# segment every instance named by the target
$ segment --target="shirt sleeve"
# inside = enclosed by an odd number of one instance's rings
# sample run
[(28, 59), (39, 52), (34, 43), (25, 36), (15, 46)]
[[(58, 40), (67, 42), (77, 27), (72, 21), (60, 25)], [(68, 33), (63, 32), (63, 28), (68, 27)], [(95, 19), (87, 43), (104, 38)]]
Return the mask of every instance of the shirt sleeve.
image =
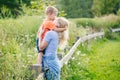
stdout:
[(44, 39), (44, 41), (47, 41), (49, 43), (51, 41), (52, 37), (51, 33), (52, 32), (48, 31), (45, 36)]

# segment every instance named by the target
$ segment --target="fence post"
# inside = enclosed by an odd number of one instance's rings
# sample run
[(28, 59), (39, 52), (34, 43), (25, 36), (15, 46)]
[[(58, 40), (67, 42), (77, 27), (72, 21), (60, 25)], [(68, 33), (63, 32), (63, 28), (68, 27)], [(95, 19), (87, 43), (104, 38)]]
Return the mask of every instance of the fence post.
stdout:
[[(90, 50), (90, 42), (91, 41), (87, 40), (86, 39), (87, 45), (88, 50)], [(85, 35), (88, 36), (88, 34)]]
[(76, 39), (77, 40), (81, 37), (79, 36), (77, 36)]
[(110, 33), (112, 33), (112, 28), (109, 28)]
[(30, 70), (32, 71), (32, 75), (31, 75), (30, 79), (34, 79), (37, 78), (37, 77), (42, 71), (41, 65), (37, 64), (34, 64), (30, 66)]
[(65, 55), (67, 51), (70, 50), (70, 46), (66, 46), (64, 49), (64, 50)]
[[(104, 31), (103, 27), (100, 32), (104, 32)], [(104, 38), (104, 35), (102, 35), (101, 38)]]
[(63, 56), (63, 53), (57, 53), (58, 59), (61, 60)]

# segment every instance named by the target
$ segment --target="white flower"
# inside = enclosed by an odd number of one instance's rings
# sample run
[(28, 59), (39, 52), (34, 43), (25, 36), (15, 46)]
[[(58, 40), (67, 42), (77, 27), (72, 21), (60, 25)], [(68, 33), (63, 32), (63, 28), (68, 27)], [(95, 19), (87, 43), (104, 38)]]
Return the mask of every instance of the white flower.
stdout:
[(81, 56), (86, 56), (86, 54), (81, 54)]
[(32, 55), (27, 55), (27, 57), (32, 57)]
[(81, 52), (82, 51), (77, 51), (77, 55), (79, 55)]
[(69, 62), (67, 61), (64, 63), (67, 64)]
[(20, 43), (20, 46), (24, 45), (22, 44), (24, 43)]
[(5, 44), (6, 43), (2, 42), (2, 45), (5, 46)]
[(72, 57), (72, 60), (76, 59), (74, 58), (76, 57)]
[(81, 64), (79, 61), (78, 65)]
[(82, 43), (82, 46), (84, 46), (84, 43)]

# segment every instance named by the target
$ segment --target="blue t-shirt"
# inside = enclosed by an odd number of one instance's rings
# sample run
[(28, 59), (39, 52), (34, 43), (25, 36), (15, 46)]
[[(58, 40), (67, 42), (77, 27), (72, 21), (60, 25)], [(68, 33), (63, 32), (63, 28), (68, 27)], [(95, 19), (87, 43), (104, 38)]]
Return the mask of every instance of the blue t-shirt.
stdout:
[(58, 42), (59, 44), (58, 39), (59, 41), (58, 34), (58, 33), (54, 31), (48, 31), (45, 36), (44, 38), (45, 39), (43, 40), (48, 42), (48, 45), (45, 50), (45, 56), (54, 55), (58, 54), (57, 53)]
[(42, 66), (44, 67), (48, 67), (50, 71), (54, 72), (52, 73), (59, 77), (59, 79), (57, 80), (60, 80), (60, 69), (61, 71), (59, 61), (57, 57), (57, 49), (59, 41), (58, 34), (57, 32), (53, 31), (48, 31), (45, 36), (44, 38), (45, 39), (43, 40), (48, 42), (48, 45), (45, 50), (45, 53), (42, 59)]

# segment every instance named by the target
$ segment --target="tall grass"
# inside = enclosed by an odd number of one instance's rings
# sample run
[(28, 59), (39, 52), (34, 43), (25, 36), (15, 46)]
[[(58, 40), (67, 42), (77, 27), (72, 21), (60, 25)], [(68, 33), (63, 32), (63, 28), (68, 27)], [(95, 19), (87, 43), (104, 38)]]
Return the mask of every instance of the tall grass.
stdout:
[(33, 17), (27, 16), (25, 16), (20, 18), (14, 19), (1, 19), (0, 22), (0, 54), (0, 80), (25, 80), (29, 78), (30, 77), (29, 66), (31, 64), (36, 63), (37, 59), (37, 54), (35, 46), (36, 33), (38, 29), (41, 22), (41, 19), (37, 16), (31, 16)]
[(88, 18), (82, 18), (74, 19), (70, 19), (72, 20), (76, 23), (78, 27), (83, 26), (84, 27), (88, 26), (93, 27), (99, 29), (103, 28), (104, 29), (112, 27), (112, 28), (119, 27), (120, 27), (120, 16), (114, 15), (111, 14), (111, 15), (104, 16), (102, 17)]
[(119, 55), (120, 49), (119, 50), (120, 46), (120, 42), (118, 41), (110, 41), (105, 39), (103, 40), (98, 39), (96, 40), (91, 41), (90, 46), (92, 48), (88, 49), (86, 43), (81, 44), (76, 51), (71, 59), (68, 63), (68, 64), (63, 67), (62, 69), (61, 76), (61, 80), (119, 80), (120, 76), (119, 77), (120, 71), (119, 73), (120, 68), (119, 70), (120, 64), (120, 53)]
[[(42, 17), (36, 16), (29, 16), (25, 15), (27, 16), (19, 16), (18, 18), (14, 19), (8, 18), (10, 19), (0, 19), (0, 55), (0, 80), (29, 80), (29, 78), (31, 75), (30, 71), (29, 70), (29, 65), (32, 64), (36, 63), (37, 59), (36, 43), (35, 42), (36, 37), (36, 33), (40, 25), (43, 20)], [(70, 33), (69, 40), (69, 45), (72, 46), (76, 41), (79, 36), (81, 37), (85, 35), (88, 31), (84, 28), (82, 26), (80, 27), (78, 26), (77, 21), (82, 20), (80, 19), (69, 19), (70, 23), (69, 32)], [(80, 71), (79, 70), (76, 65), (72, 64), (75, 63), (77, 64), (77, 61), (71, 62), (73, 61), (69, 61), (72, 63), (69, 63), (74, 69), (69, 70), (70, 68), (71, 67), (64, 66), (63, 70), (66, 75), (67, 76), (62, 80), (68, 80), (66, 77), (67, 77), (70, 78), (67, 71), (71, 71), (75, 69), (76, 69), (76, 71)], [(84, 22), (84, 20), (88, 20), (92, 21), (91, 22), (95, 20), (97, 25), (98, 22), (100, 23), (101, 24), (103, 22), (99, 22), (102, 18), (99, 19), (97, 18), (93, 19), (82, 19), (84, 23), (86, 24), (86, 21)], [(79, 66), (84, 70), (87, 72), (81, 71), (81, 74), (86, 75), (86, 77), (89, 76), (87, 71), (86, 68), (88, 66)], [(79, 79), (79, 74), (75, 75), (77, 73), (72, 73), (75, 76), (71, 76), (75, 78), (73, 79), (75, 80)], [(83, 47), (82, 47), (85, 53), (90, 52)], [(90, 76), (94, 76), (94, 73), (90, 73), (93, 74)], [(114, 18), (117, 20), (118, 20), (118, 17)], [(84, 57), (80, 59), (83, 59), (84, 61)], [(97, 23), (97, 19), (98, 21)], [(74, 61), (74, 58), (73, 59)], [(83, 77), (84, 79), (84, 76)]]

